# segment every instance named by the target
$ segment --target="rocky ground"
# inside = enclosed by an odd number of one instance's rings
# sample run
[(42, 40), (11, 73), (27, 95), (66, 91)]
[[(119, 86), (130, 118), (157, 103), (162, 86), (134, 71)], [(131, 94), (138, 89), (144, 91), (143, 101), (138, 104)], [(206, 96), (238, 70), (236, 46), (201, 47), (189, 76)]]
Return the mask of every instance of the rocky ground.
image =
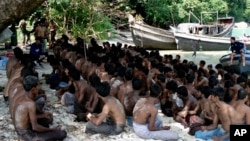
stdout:
[[(125, 132), (119, 135), (115, 136), (106, 136), (98, 134), (94, 135), (86, 134), (84, 133), (85, 129), (85, 124), (87, 123), (81, 122), (75, 122), (75, 116), (71, 114), (66, 113), (64, 107), (59, 103), (57, 98), (55, 95), (55, 91), (50, 89), (41, 75), (44, 73), (51, 73), (51, 68), (48, 63), (44, 63), (42, 68), (38, 68), (37, 70), (39, 73), (40, 79), (42, 83), (42, 87), (45, 91), (48, 97), (48, 100), (46, 105), (45, 110), (49, 111), (53, 113), (54, 121), (52, 126), (63, 125), (69, 136), (63, 141), (93, 141), (91, 140), (99, 141), (103, 140), (110, 141), (114, 140), (115, 141), (133, 141), (135, 140), (140, 141), (144, 141), (136, 136), (133, 131), (132, 127), (126, 127)], [(0, 141), (19, 141), (18, 137), (14, 130), (14, 127), (9, 113), (8, 106), (4, 101), (3, 96), (3, 91), (0, 94), (0, 112), (1, 110), (0, 119)], [(170, 125), (171, 129), (179, 133), (181, 138), (188, 141), (193, 141), (198, 140), (193, 137), (187, 134), (188, 130), (183, 128), (179, 123), (174, 122), (172, 118), (167, 117), (160, 114), (165, 125)], [(3, 68), (0, 71), (0, 86), (4, 87), (7, 82), (6, 72)]]

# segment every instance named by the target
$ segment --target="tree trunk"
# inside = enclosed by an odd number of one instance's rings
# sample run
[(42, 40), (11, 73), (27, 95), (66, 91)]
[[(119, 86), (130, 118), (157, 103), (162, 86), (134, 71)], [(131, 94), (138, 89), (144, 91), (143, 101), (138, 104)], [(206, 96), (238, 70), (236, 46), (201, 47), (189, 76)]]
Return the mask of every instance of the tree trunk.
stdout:
[(32, 13), (36, 8), (42, 4), (45, 0), (0, 0), (0, 33), (8, 26), (18, 21), (28, 15)]

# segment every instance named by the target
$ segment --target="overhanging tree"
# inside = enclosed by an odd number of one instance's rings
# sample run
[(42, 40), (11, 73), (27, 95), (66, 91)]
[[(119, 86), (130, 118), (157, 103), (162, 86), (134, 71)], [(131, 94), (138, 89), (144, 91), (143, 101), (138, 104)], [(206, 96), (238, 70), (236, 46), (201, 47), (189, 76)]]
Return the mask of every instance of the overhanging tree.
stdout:
[(5, 28), (13, 23), (17, 22), (18, 21), (26, 16), (30, 14), (46, 0), (0, 0), (0, 32), (2, 32)]

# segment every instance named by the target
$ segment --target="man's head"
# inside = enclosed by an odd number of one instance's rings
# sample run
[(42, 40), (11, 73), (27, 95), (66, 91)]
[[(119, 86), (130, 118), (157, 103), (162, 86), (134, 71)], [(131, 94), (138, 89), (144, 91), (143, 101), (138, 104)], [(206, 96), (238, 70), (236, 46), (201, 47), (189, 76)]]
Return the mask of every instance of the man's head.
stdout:
[(125, 72), (125, 78), (127, 81), (132, 80), (134, 73), (133, 69), (131, 68), (127, 68)]
[(240, 75), (237, 79), (236, 83), (237, 81), (237, 85), (238, 84), (244, 88), (246, 88), (246, 81), (245, 77), (241, 76)]
[(209, 86), (199, 86), (197, 89), (199, 94), (197, 96), (198, 100), (199, 99), (202, 97), (206, 98), (207, 100), (210, 95), (211, 89)]
[(177, 82), (173, 80), (170, 80), (170, 81), (166, 83), (166, 90), (167, 88), (170, 92), (171, 93), (177, 92), (176, 91), (176, 90), (178, 87)]
[(13, 49), (14, 54), (16, 59), (19, 60), (21, 60), (23, 56), (23, 52), (20, 47), (17, 47)]
[(23, 85), (24, 89), (26, 92), (30, 92), (31, 93), (33, 98), (35, 98), (37, 95), (40, 89), (38, 77), (29, 75), (27, 76), (23, 79)]
[(75, 68), (70, 68), (69, 71), (68, 75), (74, 80), (77, 81), (79, 81), (81, 76), (80, 72)]
[(164, 74), (160, 73), (162, 74), (158, 74), (157, 76), (157, 80), (161, 83), (165, 83), (166, 79)]
[(37, 37), (35, 38), (36, 44), (41, 44), (41, 43), (42, 38), (41, 37)]
[(187, 83), (190, 83), (188, 84), (193, 83), (194, 79), (195, 79), (195, 77), (193, 73), (188, 73), (186, 77)]
[(28, 67), (23, 67), (21, 71), (21, 77), (24, 78), (27, 76), (36, 76), (36, 74), (33, 70)]
[(94, 73), (89, 76), (89, 80), (90, 84), (94, 87), (98, 85), (98, 83), (99, 85), (101, 81), (99, 76), (95, 73)]
[(238, 91), (237, 100), (243, 100), (247, 101), (248, 99), (248, 94), (246, 90), (244, 89), (239, 89)]
[(223, 70), (223, 68), (222, 64), (217, 64), (215, 67), (218, 71)]
[(107, 97), (110, 93), (110, 87), (108, 83), (107, 82), (103, 82), (101, 83), (100, 83), (95, 87), (96, 91), (99, 95), (101, 97)]
[(139, 90), (143, 87), (142, 86), (143, 83), (141, 79), (136, 78), (132, 80), (132, 85), (134, 90)]
[(182, 86), (178, 87), (176, 91), (179, 97), (182, 98), (186, 98), (188, 96), (188, 92), (186, 87), (185, 86)]
[(210, 76), (209, 79), (209, 86), (212, 88), (214, 88), (219, 82), (217, 77), (215, 76)]
[(215, 103), (221, 101), (225, 100), (224, 99), (225, 93), (223, 88), (217, 87), (219, 88), (212, 89), (210, 90), (210, 94), (209, 98), (211, 102)]
[(204, 60), (201, 60), (199, 64), (201, 67), (204, 67), (206, 63)]
[(231, 37), (230, 39), (231, 43), (234, 43), (235, 41), (235, 37)]
[(152, 84), (150, 87), (150, 97), (158, 98), (161, 94), (162, 90), (162, 87), (160, 85), (156, 84)]

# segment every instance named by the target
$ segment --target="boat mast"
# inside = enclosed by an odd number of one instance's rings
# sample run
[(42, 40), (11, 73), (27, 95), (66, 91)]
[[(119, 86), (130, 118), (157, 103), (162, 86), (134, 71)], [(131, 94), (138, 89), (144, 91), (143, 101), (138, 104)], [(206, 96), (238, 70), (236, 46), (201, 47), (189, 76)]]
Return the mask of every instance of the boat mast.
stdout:
[[(203, 20), (202, 22), (203, 18), (203, 14), (216, 14), (216, 22), (215, 26), (216, 24), (216, 29), (218, 29), (218, 11), (213, 11), (215, 12), (201, 12), (201, 24), (203, 24)], [(210, 33), (210, 29), (209, 27), (209, 31)]]
[(197, 20), (198, 20), (201, 25), (201, 20), (196, 16), (195, 15), (193, 12), (189, 11), (189, 23), (191, 23), (191, 15)]

